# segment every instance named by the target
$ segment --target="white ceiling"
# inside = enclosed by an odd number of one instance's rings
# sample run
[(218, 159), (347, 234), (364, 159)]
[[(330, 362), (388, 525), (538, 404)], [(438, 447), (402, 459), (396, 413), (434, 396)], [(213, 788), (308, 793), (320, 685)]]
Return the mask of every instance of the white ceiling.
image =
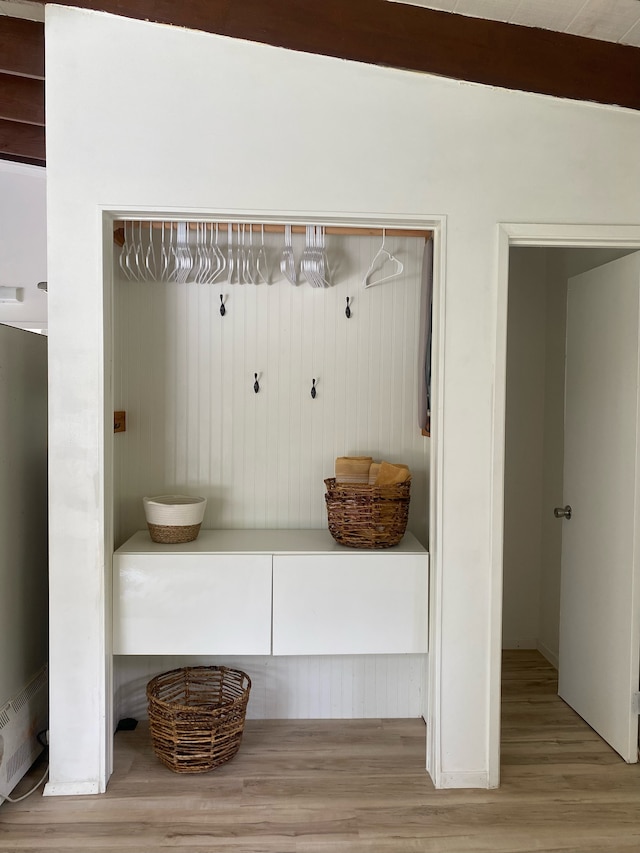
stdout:
[(640, 0), (391, 0), (459, 14), (568, 33), (574, 35), (640, 47)]
[(4, 15), (12, 17), (16, 17), (39, 21), (44, 21), (44, 5), (26, 0), (0, 0), (0, 15)]

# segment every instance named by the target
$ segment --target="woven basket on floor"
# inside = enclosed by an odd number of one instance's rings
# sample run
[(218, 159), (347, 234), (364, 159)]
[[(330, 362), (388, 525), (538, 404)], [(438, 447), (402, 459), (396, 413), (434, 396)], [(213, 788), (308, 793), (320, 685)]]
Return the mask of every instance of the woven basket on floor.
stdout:
[(250, 677), (242, 671), (220, 666), (197, 666), (171, 670), (152, 679), (147, 686), (148, 709), (152, 742), (155, 753), (166, 766), (178, 773), (193, 773), (209, 771), (231, 759), (238, 751), (243, 734), (246, 711), (251, 685)]
[(333, 477), (324, 481), (328, 491), (325, 495), (328, 518), (328, 527), (332, 536), (339, 544), (354, 548), (377, 549), (391, 547), (399, 543), (405, 533), (408, 519), (410, 498), (410, 481), (398, 484), (380, 486), (365, 484), (347, 484), (337, 483)]

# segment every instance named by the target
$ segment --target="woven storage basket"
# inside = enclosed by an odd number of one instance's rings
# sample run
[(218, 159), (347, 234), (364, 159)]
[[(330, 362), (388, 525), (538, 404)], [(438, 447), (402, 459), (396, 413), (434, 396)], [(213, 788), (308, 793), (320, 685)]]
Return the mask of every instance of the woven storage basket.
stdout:
[(242, 671), (220, 666), (198, 666), (171, 670), (152, 679), (146, 688), (152, 745), (157, 756), (170, 770), (179, 773), (195, 773), (209, 771), (231, 759), (238, 751), (242, 737), (251, 684), (249, 676)]
[(324, 481), (328, 491), (325, 495), (328, 518), (328, 527), (332, 536), (339, 544), (354, 548), (373, 549), (380, 549), (394, 546), (400, 542), (406, 530), (408, 518), (410, 498), (410, 481), (398, 484), (380, 486), (365, 484), (342, 484), (331, 478)]
[(193, 541), (197, 538), (201, 527), (207, 502), (206, 498), (195, 496), (173, 495), (164, 495), (151, 498), (143, 497), (143, 503), (147, 524), (152, 541), (163, 544), (180, 544)]
[(180, 526), (162, 525), (156, 525), (148, 522), (147, 524), (151, 540), (154, 542), (162, 544), (181, 544), (193, 541), (197, 539), (202, 524)]

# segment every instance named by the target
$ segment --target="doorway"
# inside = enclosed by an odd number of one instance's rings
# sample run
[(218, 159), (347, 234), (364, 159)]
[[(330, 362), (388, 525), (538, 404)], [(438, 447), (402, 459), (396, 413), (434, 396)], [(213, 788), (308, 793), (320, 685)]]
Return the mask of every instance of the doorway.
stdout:
[(563, 486), (566, 308), (568, 279), (633, 252), (635, 248), (595, 247), (591, 248), (539, 247), (510, 247), (509, 254), (506, 365), (503, 574), (502, 649), (537, 649), (557, 670), (559, 654), (560, 595), (562, 524), (553, 516), (553, 507), (562, 502)]

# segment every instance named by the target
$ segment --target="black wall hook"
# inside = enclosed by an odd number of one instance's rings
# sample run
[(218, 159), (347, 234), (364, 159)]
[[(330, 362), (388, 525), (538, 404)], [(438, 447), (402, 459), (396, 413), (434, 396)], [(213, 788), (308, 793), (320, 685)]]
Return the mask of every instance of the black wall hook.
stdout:
[(346, 297), (346, 305), (345, 314), (348, 320), (351, 316), (350, 299), (350, 297)]
[(314, 400), (315, 399), (317, 394), (316, 385), (316, 381), (315, 377), (312, 381), (311, 396)]
[(254, 376), (255, 380), (253, 388), (254, 388), (254, 392), (257, 394), (259, 392), (260, 388), (258, 380), (258, 373), (255, 373)]
[(221, 293), (220, 296), (220, 306), (219, 310), (221, 316), (225, 316), (226, 312), (226, 309), (224, 303), (224, 297)]

